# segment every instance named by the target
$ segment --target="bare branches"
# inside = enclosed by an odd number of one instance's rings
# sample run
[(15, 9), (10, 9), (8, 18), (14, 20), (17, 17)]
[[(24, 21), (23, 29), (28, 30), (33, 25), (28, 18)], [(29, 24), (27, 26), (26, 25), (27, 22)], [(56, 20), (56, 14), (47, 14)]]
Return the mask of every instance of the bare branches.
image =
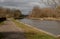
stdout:
[(1, 7), (3, 8), (0, 7), (0, 18), (4, 17), (9, 18), (7, 17), (19, 18), (21, 14), (21, 11), (18, 9), (13, 9), (5, 8)]

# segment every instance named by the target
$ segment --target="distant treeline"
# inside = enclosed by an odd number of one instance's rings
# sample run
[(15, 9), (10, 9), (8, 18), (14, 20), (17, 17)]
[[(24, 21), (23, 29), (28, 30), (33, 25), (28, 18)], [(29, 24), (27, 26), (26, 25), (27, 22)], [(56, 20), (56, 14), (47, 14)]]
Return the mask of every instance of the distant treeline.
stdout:
[(0, 7), (0, 18), (7, 18), (11, 17), (16, 18), (21, 18), (19, 17), (23, 14), (22, 13), (19, 9), (13, 9)]
[(37, 6), (33, 7), (33, 8), (28, 17), (38, 18), (51, 17), (56, 18), (60, 18), (60, 6), (58, 6), (54, 8), (41, 8)]

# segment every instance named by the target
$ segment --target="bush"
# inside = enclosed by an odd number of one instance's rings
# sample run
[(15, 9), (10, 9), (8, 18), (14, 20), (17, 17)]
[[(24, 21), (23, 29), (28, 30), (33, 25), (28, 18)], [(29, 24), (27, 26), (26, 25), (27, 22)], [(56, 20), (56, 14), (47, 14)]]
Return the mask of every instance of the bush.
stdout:
[(20, 10), (18, 9), (12, 9), (0, 7), (0, 18), (5, 18), (3, 17), (7, 18), (11, 17), (16, 18), (18, 18), (22, 15)]
[[(42, 8), (35, 6), (32, 10), (30, 15), (28, 16), (38, 18), (42, 17), (40, 18), (47, 17), (51, 17), (55, 18), (60, 17), (60, 7), (55, 8), (57, 9), (47, 8)], [(58, 14), (58, 12), (59, 12), (59, 13)]]

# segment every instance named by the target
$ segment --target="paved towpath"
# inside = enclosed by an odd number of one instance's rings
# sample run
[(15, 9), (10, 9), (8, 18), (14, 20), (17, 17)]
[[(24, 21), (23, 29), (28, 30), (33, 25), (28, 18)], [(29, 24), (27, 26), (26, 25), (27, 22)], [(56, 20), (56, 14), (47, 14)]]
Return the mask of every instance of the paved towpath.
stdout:
[(10, 20), (6, 21), (5, 21), (3, 25), (0, 25), (0, 39), (25, 39), (23, 30), (15, 25), (14, 22), (13, 22)]

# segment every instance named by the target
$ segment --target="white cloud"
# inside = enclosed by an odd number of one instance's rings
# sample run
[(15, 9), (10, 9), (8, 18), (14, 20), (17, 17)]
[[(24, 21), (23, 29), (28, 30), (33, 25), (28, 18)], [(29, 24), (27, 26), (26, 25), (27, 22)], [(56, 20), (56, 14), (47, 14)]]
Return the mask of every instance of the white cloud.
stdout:
[[(3, 1), (5, 2), (24, 2), (28, 0), (5, 0)], [(4, 0), (1, 0), (0, 1), (2, 1)]]
[(29, 5), (40, 5), (40, 3), (36, 2), (30, 2)]
[(47, 6), (43, 3), (35, 2), (30, 2), (29, 5), (32, 6), (40, 6), (42, 8)]
[(4, 0), (0, 0), (0, 2), (4, 2)]

